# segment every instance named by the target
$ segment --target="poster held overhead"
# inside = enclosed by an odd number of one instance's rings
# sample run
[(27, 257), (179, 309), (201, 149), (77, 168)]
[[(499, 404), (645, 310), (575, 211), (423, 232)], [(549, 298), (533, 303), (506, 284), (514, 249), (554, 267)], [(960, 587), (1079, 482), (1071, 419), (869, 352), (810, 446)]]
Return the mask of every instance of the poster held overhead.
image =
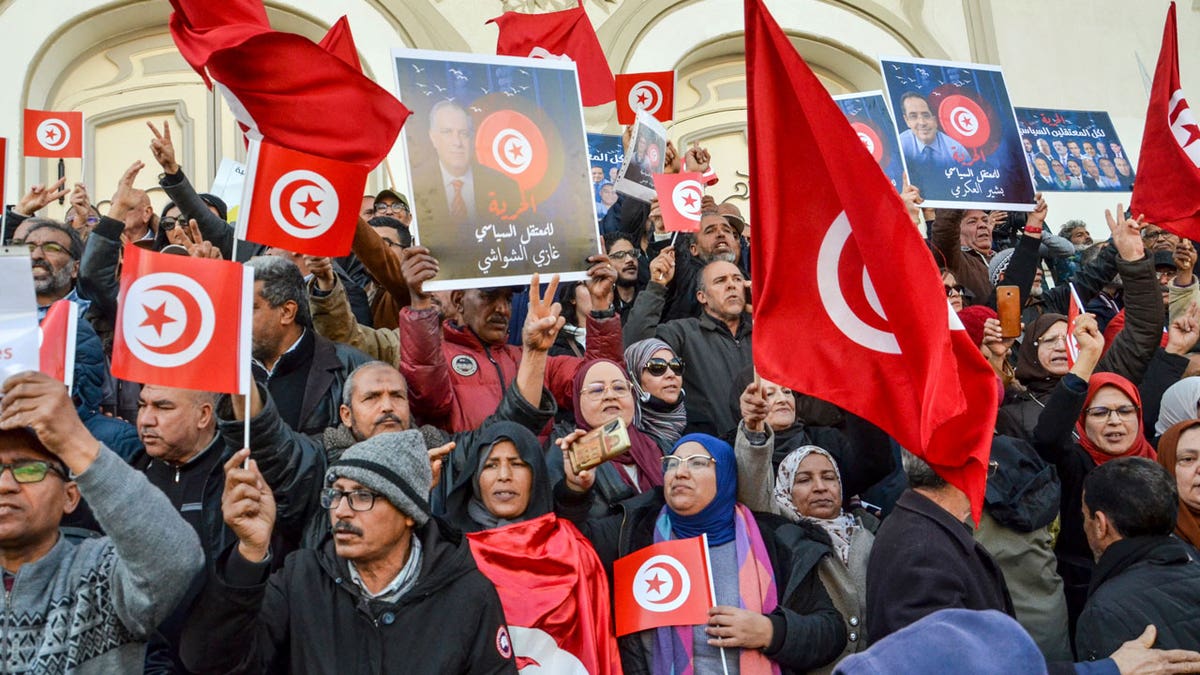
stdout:
[(653, 175), (663, 173), (665, 162), (667, 135), (665, 128), (658, 120), (643, 111), (638, 111), (630, 141), (630, 151), (625, 155), (623, 163), (618, 173), (616, 188), (618, 192), (642, 201), (648, 202), (656, 196), (653, 179)]
[(1037, 191), (1048, 192), (1058, 191), (1081, 192), (1127, 192), (1131, 190), (1135, 177), (1133, 165), (1117, 135), (1108, 113), (1100, 111), (1080, 111), (1033, 108), (1015, 108), (1025, 157)]
[(36, 297), (33, 283), (32, 264), (29, 251), (23, 247), (1, 247), (0, 252), (0, 277), (5, 291), (0, 294), (0, 382), (16, 373), (31, 370), (39, 370), (39, 333)]
[(856, 94), (837, 96), (833, 98), (862, 142), (864, 146), (876, 161), (895, 189), (899, 192), (903, 189), (903, 166), (893, 120), (882, 91), (870, 91)]

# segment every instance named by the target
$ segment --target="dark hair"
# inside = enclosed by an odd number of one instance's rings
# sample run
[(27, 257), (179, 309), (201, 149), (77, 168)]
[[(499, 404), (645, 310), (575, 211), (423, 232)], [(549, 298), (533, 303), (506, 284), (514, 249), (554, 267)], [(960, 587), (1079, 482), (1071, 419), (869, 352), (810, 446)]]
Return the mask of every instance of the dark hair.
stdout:
[(604, 234), (603, 238), (606, 252), (617, 242), (623, 240), (629, 242), (636, 250), (638, 247), (638, 243), (634, 241), (630, 235), (622, 231), (617, 231)]
[(388, 216), (375, 216), (367, 221), (370, 226), (374, 228), (383, 227), (393, 228), (397, 230), (399, 239), (398, 243), (405, 248), (412, 246), (412, 236), (408, 226), (398, 219)]
[(291, 260), (278, 256), (266, 255), (253, 257), (246, 265), (255, 270), (254, 280), (263, 282), (261, 295), (271, 308), (277, 308), (289, 301), (293, 301), (297, 304), (296, 322), (307, 328), (313, 328), (311, 313), (304, 280), (297, 266)]
[(939, 489), (944, 487), (948, 484), (946, 480), (936, 473), (932, 467), (922, 459), (906, 450), (902, 450), (902, 466), (910, 487), (914, 488)]
[(560, 285), (557, 292), (557, 300), (561, 306), (561, 314), (565, 319), (567, 324), (577, 326), (577, 307), (575, 298), (576, 290), (583, 282), (575, 281), (570, 282), (565, 282)]
[(1084, 480), (1083, 502), (1091, 513), (1103, 512), (1121, 537), (1168, 536), (1174, 530), (1177, 518), (1178, 496), (1175, 480), (1159, 463), (1140, 457), (1129, 457), (1111, 460), (1091, 471)]
[(910, 99), (918, 99), (924, 102), (931, 111), (933, 106), (930, 106), (927, 98), (918, 92), (910, 90), (903, 93), (900, 99), (900, 109), (903, 114), (904, 102)]
[(34, 232), (44, 229), (51, 229), (62, 233), (70, 239), (69, 252), (72, 258), (77, 261), (81, 259), (84, 246), (82, 239), (74, 230), (58, 222), (46, 219), (39, 222), (29, 229), (25, 234), (26, 238)]

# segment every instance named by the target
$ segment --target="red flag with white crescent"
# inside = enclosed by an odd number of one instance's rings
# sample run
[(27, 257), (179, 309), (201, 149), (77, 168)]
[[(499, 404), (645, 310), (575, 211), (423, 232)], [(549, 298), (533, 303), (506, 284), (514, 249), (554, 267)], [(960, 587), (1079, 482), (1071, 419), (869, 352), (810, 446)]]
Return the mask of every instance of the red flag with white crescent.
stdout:
[(237, 236), (242, 239), (295, 252), (318, 256), (342, 257), (350, 251), (359, 214), (359, 206), (368, 171), (367, 166), (327, 159), (288, 149), (266, 141), (251, 141), (242, 200), (237, 226)]
[(60, 112), (24, 109), (23, 155), (27, 157), (70, 158), (83, 158), (83, 116), (81, 112), (64, 111)]
[(141, 383), (227, 393), (249, 392), (251, 306), (253, 290), (253, 269), (234, 262), (169, 255), (153, 252), (128, 244), (124, 250), (112, 360), (112, 374), (118, 378)]
[(72, 387), (77, 336), (78, 304), (64, 298), (52, 303), (40, 323), (39, 371), (64, 383), (68, 389)]
[[(750, 200), (755, 220), (755, 245), (752, 249), (754, 316), (753, 348), (756, 365), (762, 377), (828, 401), (875, 423), (969, 497), (976, 518), (980, 517), (998, 398), (995, 375), (948, 306), (935, 262), (912, 224), (898, 195), (828, 93), (759, 0), (746, 0), (746, 46), (748, 78), (750, 171), (757, 181)], [(796, 359), (796, 325), (803, 318), (805, 359)], [(796, 185), (805, 185), (809, 197), (798, 211), (793, 197)], [(897, 268), (904, 270), (905, 284), (889, 283)]]
[(498, 31), (496, 54), (502, 55), (574, 61), (577, 67), (582, 105), (597, 106), (613, 100), (615, 88), (613, 74), (588, 16), (581, 3), (576, 7), (560, 11), (532, 14), (509, 11), (486, 22), (496, 24)]
[(1068, 324), (1066, 338), (1067, 356), (1069, 367), (1073, 367), (1078, 356), (1079, 349), (1078, 342), (1074, 335), (1074, 332), (1079, 315), (1085, 312), (1084, 306), (1078, 295), (1073, 283), (1070, 283), (1070, 296), (1068, 314)]
[(622, 671), (616, 641), (611, 631), (611, 615), (606, 575), (602, 564), (590, 543), (571, 523), (551, 513), (523, 522), (467, 535), (472, 553), (481, 572), (493, 582), (501, 601), (508, 624), (510, 647), (520, 671), (534, 673), (560, 673), (564, 675), (619, 675)]
[(1144, 214), (1149, 222), (1189, 239), (1200, 239), (1200, 123), (1191, 108), (1180, 83), (1175, 3), (1171, 2), (1165, 23), (1161, 49), (1151, 91), (1130, 208), (1135, 217)]
[(673, 174), (656, 174), (652, 176), (664, 224), (666, 231), (679, 232), (698, 232), (700, 227), (702, 201), (704, 194), (702, 175), (698, 172), (684, 172)]
[(660, 71), (643, 73), (621, 74), (615, 75), (617, 119), (620, 125), (632, 124), (636, 117), (636, 111), (643, 110), (663, 123), (673, 119), (673, 92), (675, 81), (675, 71)]
[(712, 603), (711, 572), (709, 568), (704, 536), (659, 542), (614, 561), (614, 601), (616, 632), (618, 636), (657, 627), (706, 624)]

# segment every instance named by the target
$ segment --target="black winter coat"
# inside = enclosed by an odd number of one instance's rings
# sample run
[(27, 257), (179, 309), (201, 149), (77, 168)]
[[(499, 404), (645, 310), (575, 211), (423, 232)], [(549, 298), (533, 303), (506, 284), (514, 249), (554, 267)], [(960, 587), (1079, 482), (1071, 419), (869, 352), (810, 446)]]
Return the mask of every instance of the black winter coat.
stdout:
[(1094, 572), (1091, 595), (1079, 619), (1076, 632), (1077, 653), (1080, 659), (1093, 660), (1106, 658), (1125, 642), (1139, 636), (1150, 623), (1158, 628), (1156, 649), (1177, 649), (1200, 650), (1200, 564), (1190, 560), (1185, 546), (1171, 536), (1123, 539), (1111, 545), (1101, 557)]
[[(762, 652), (781, 666), (783, 673), (803, 672), (829, 663), (841, 653), (847, 641), (844, 623), (817, 574), (817, 564), (829, 548), (808, 537), (805, 531), (782, 518), (770, 514), (754, 513), (780, 593), (780, 604), (768, 615), (774, 630), (773, 642)], [(555, 512), (572, 521), (591, 542), (612, 581), (614, 560), (652, 544), (655, 523), (665, 503), (661, 487), (621, 503), (618, 514), (597, 520), (587, 520), (592, 494), (575, 495), (560, 481), (555, 487)], [(646, 647), (640, 632), (618, 638), (623, 669), (626, 675), (638, 675), (651, 672), (653, 656)]]
[[(191, 670), (202, 673), (392, 673), (441, 675), (459, 673), (516, 673), (502, 608), (493, 584), (478, 571), (464, 535), (432, 519), (413, 533), (422, 540), (423, 558), (417, 584), (394, 604), (366, 599), (350, 577), (346, 561), (336, 556), (333, 542), (318, 550), (304, 549), (289, 556), (282, 570), (266, 579), (264, 565), (253, 565), (239, 558), (234, 547), (217, 562), (183, 632), (182, 658)], [(259, 581), (250, 585), (234, 586), (231, 578), (249, 573)]]
[(983, 547), (973, 537), (969, 526), (955, 518), (928, 498), (910, 489), (900, 496), (893, 511), (883, 522), (876, 534), (868, 565), (866, 582), (867, 618), (872, 644), (934, 612), (948, 608), (979, 610), (994, 609), (1014, 617), (1014, 610), (1001, 569)]

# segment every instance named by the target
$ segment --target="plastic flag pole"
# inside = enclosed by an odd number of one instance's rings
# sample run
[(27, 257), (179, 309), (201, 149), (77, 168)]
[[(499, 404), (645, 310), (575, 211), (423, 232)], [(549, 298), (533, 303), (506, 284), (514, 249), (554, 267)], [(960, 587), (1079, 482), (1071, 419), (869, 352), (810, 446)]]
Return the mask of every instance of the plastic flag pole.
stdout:
[[(711, 607), (716, 607), (715, 585), (713, 580), (711, 559), (710, 557), (707, 533), (702, 534), (706, 573), (708, 578), (710, 601)], [(725, 647), (719, 646), (721, 656), (723, 671), (724, 675), (729, 675)]]

